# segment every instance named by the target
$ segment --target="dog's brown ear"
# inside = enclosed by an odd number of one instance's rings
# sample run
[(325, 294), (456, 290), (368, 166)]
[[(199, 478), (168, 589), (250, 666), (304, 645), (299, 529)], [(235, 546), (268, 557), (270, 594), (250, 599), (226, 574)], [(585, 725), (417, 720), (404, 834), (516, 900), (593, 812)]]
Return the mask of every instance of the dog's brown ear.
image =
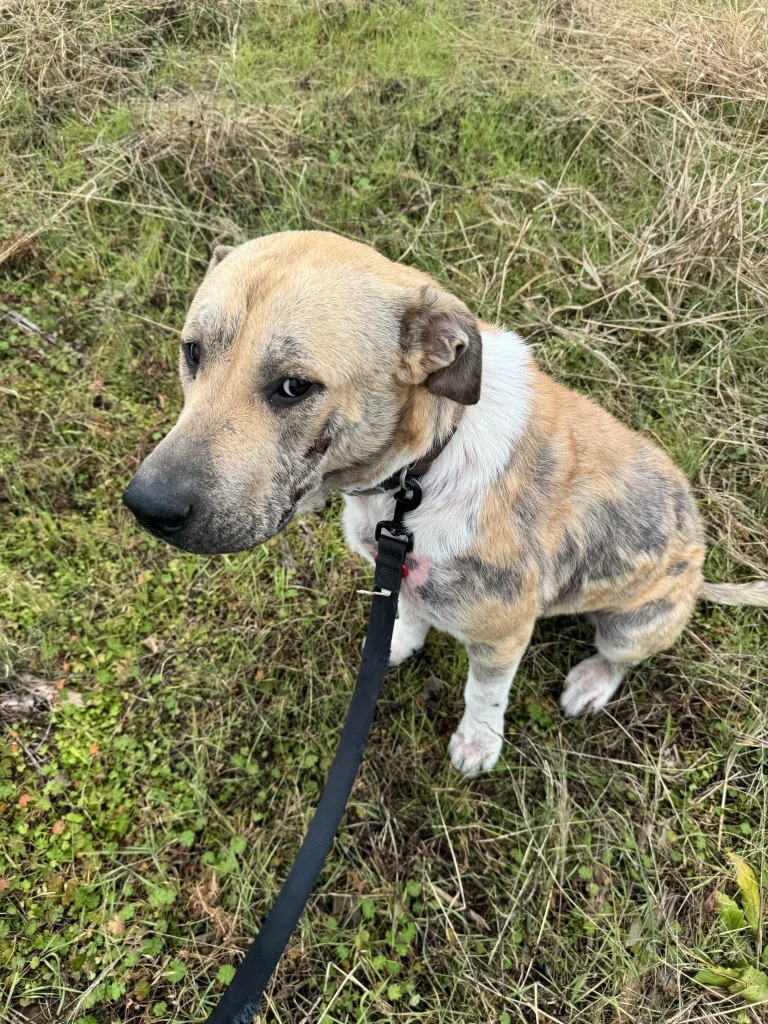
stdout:
[(232, 252), (235, 247), (226, 245), (217, 245), (214, 249), (205, 274), (206, 278), (214, 268), (227, 256)]
[(482, 359), (482, 342), (476, 319), (465, 305), (448, 292), (426, 285), (411, 294), (401, 324), (401, 344), (414, 379), (433, 393), (465, 405), (475, 404), (480, 398)]

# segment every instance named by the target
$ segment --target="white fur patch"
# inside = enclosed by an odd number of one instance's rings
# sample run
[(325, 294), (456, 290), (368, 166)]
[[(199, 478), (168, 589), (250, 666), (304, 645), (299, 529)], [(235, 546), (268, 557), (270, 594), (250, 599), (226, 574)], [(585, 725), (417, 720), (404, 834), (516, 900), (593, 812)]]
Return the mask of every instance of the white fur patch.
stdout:
[(481, 772), (490, 771), (497, 762), (503, 746), (503, 714), (497, 730), (489, 723), (476, 720), (466, 711), (461, 722), (451, 738), (448, 747), (448, 752), (453, 766), (465, 775), (471, 777)]
[[(514, 444), (526, 427), (531, 407), (530, 356), (526, 345), (515, 332), (500, 331), (483, 333), (483, 368), (480, 400), (476, 405), (467, 407), (450, 442), (428, 470), (421, 507), (406, 518), (406, 525), (414, 532), (416, 546), (413, 557), (425, 556), (431, 563), (452, 559), (462, 553), (474, 537), (477, 522), (488, 487), (504, 471)], [(377, 522), (390, 517), (393, 510), (392, 498), (384, 495), (364, 496), (346, 495), (345, 500), (344, 525), (348, 541), (355, 550), (370, 558), (361, 540), (372, 535)]]
[(413, 610), (408, 608), (406, 602), (401, 601), (399, 611), (399, 616), (396, 620), (391, 643), (389, 663), (393, 667), (401, 664), (423, 646), (429, 627), (428, 621), (419, 617)]

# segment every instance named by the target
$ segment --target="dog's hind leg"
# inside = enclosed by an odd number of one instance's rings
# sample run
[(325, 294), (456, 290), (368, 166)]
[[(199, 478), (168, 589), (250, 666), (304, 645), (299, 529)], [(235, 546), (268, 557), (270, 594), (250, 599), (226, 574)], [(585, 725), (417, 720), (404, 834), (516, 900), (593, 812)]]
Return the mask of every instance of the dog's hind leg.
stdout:
[(596, 712), (606, 705), (617, 689), (625, 675), (626, 665), (618, 662), (613, 662), (601, 654), (597, 654), (586, 659), (574, 666), (568, 673), (560, 699), (561, 708), (568, 718), (587, 712)]
[(675, 603), (665, 597), (649, 600), (628, 611), (600, 611), (591, 616), (596, 624), (596, 643), (599, 653), (579, 663), (568, 673), (560, 700), (564, 714), (569, 717), (588, 712), (596, 712), (606, 705), (620, 685), (627, 669), (655, 653), (671, 646), (682, 632), (696, 599), (696, 591), (692, 589)]

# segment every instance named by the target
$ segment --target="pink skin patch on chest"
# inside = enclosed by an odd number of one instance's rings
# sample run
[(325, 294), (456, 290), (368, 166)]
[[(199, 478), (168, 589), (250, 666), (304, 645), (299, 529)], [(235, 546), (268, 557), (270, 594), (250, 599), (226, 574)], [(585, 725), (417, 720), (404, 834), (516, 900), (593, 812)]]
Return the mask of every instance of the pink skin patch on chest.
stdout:
[[(406, 572), (403, 578), (403, 588), (408, 594), (409, 599), (415, 603), (421, 600), (417, 589), (427, 581), (430, 568), (433, 564), (431, 560), (423, 556), (416, 558), (408, 556), (405, 564)], [(367, 551), (375, 558), (377, 550), (376, 544), (367, 540), (363, 542)]]
[(408, 572), (403, 581), (403, 585), (412, 601), (419, 601), (420, 597), (417, 589), (427, 581), (430, 568), (432, 564), (431, 560), (421, 556), (418, 558), (409, 558), (405, 561)]

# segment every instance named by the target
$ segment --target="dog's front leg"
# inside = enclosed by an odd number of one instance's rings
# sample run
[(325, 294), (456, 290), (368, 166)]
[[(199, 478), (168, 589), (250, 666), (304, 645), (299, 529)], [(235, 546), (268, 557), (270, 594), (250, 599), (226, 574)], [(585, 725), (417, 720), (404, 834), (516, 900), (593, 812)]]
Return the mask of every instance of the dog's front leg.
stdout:
[(398, 605), (398, 613), (391, 644), (389, 665), (394, 666), (399, 665), (423, 646), (430, 624), (428, 620), (423, 617), (418, 608), (408, 597), (405, 588), (401, 593)]
[(530, 638), (529, 630), (522, 639), (508, 639), (496, 645), (481, 643), (467, 645), (469, 660), (469, 673), (464, 693), (465, 709), (462, 719), (448, 746), (449, 755), (454, 766), (465, 775), (471, 776), (494, 767), (502, 750), (504, 731), (504, 717), (510, 689), (520, 661)]

